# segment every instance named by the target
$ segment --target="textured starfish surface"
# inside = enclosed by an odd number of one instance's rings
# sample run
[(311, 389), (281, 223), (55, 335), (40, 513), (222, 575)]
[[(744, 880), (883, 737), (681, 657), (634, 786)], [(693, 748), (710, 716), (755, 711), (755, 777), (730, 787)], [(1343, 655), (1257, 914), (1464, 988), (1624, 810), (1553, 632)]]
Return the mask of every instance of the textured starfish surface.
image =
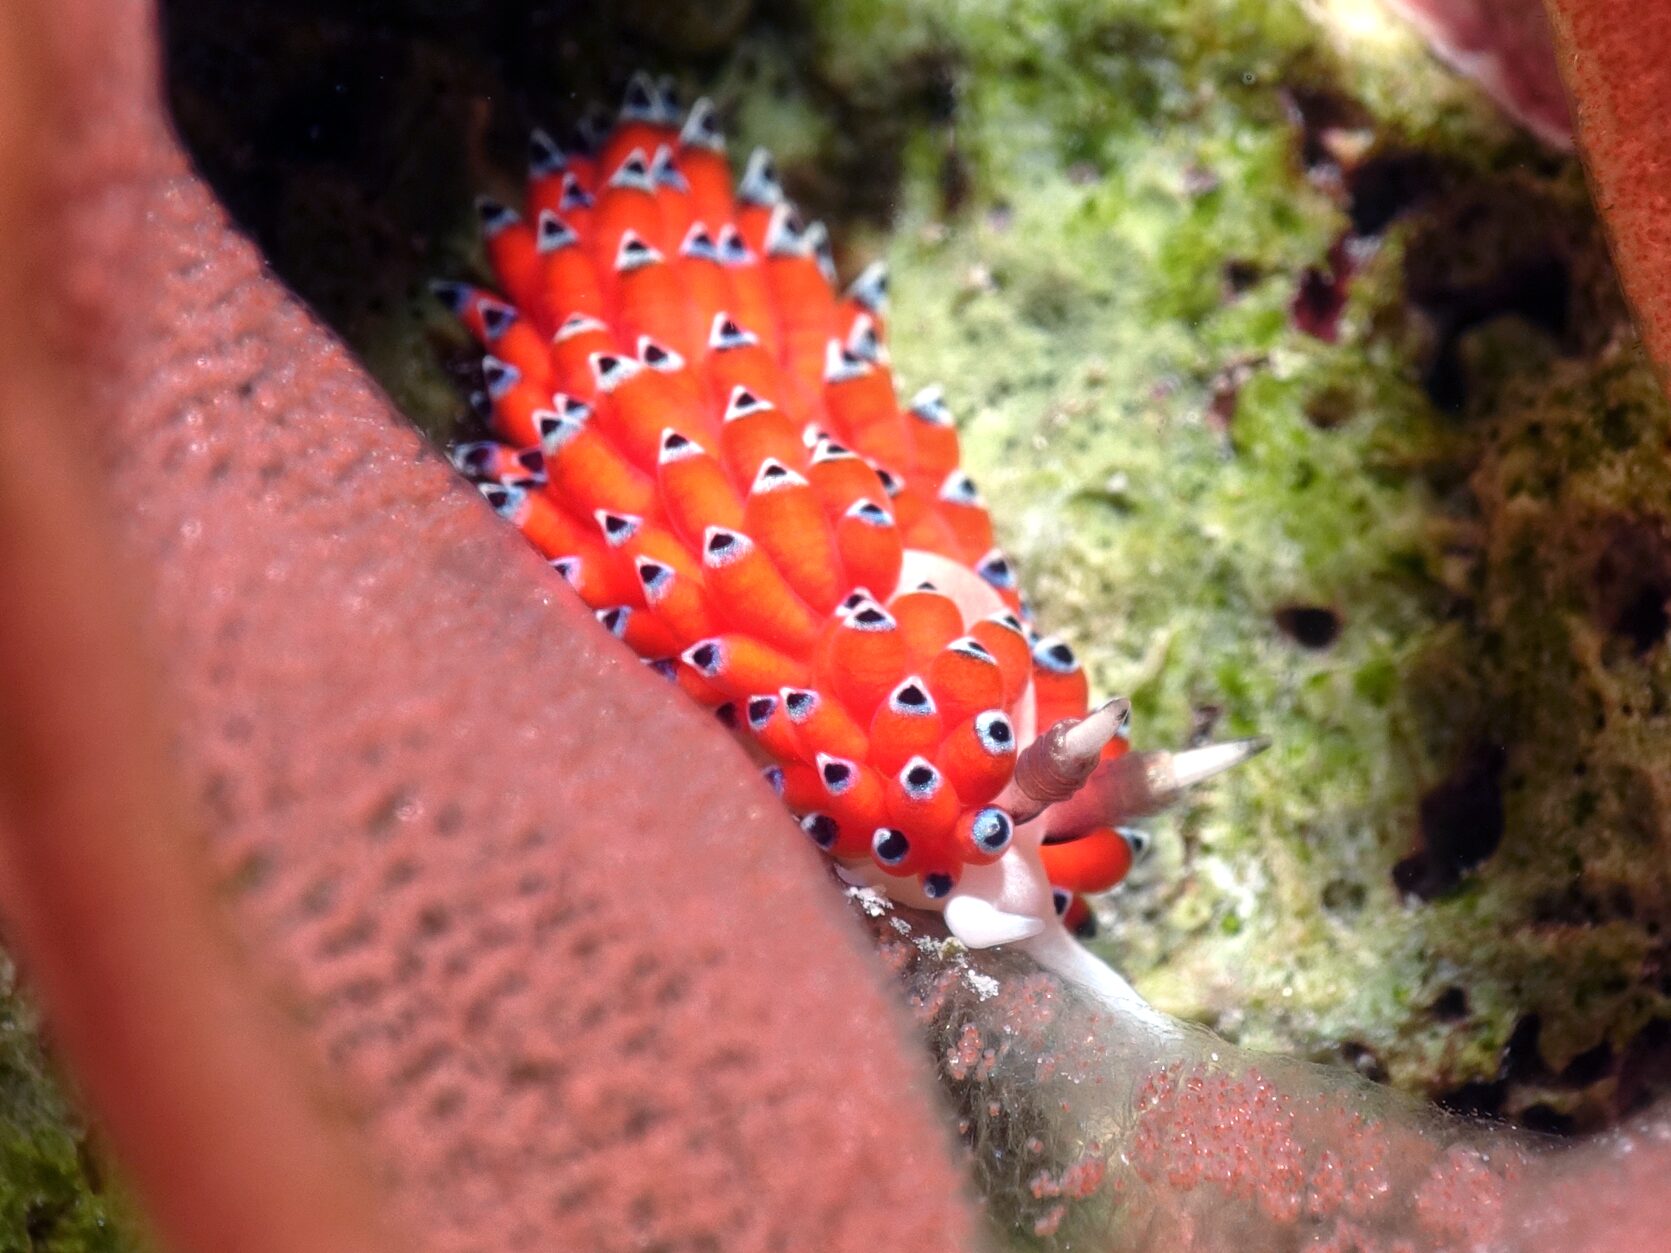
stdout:
[[(162, 664), (173, 756), (187, 799), (172, 810), (177, 827), (203, 830), (257, 978), (286, 988), (311, 1056), (349, 1096), (396, 1219), (435, 1248), (621, 1247), (968, 1247), (975, 1238), (922, 1072), (902, 1049), (893, 1011), (819, 864), (762, 782), (719, 764), (735, 754), (718, 729), (618, 650), (420, 436), (401, 423), (345, 353), (276, 285), (187, 168), (160, 114), (147, 5), (90, 2), (9, 8), (8, 24), (32, 23), (8, 123), (37, 131), (38, 181), (9, 165), (10, 264), (38, 319), (32, 369), (7, 369), (16, 473), (41, 425), (64, 414), (47, 440), (97, 443), (103, 463), (82, 469), (83, 500), (126, 573), (143, 583), (145, 636)], [(206, 1161), (232, 1144), (222, 1106), (252, 1115), (237, 1131), (253, 1147), (283, 1128), (231, 1089), (165, 1083), (216, 1018), (167, 999), (148, 1006), (150, 1033), (132, 1039), (97, 1016), (123, 966), (93, 956), (162, 945), (169, 929), (143, 933), (153, 878), (113, 879), (107, 859), (37, 858), (58, 821), (96, 827), (106, 811), (32, 809), (46, 785), (9, 754), (6, 885), (50, 883), (52, 894), (11, 892), (8, 928), (101, 1107), (141, 1106), (111, 1124), (146, 1193), (180, 1248), (246, 1248), (202, 1216), (225, 1209)], [(30, 705), (43, 734), (78, 710), (110, 736), (128, 729), (89, 671), (78, 691)], [(201, 1156), (156, 1152), (170, 1093), (203, 1114)], [(62, 404), (44, 409), (24, 390), (46, 360)], [(350, 1247), (289, 1228), (291, 1247)], [(483, 657), (515, 686), (481, 682)], [(108, 471), (108, 493), (85, 491), (93, 470)]]
[(1579, 146), (1637, 324), (1664, 380), (1671, 376), (1671, 231), (1667, 188), (1671, 173), (1671, 128), (1659, 103), (1671, 82), (1671, 26), (1656, 6), (1632, 6), (1617, 0), (1551, 0), (1550, 6), (1563, 73), (1572, 96)]

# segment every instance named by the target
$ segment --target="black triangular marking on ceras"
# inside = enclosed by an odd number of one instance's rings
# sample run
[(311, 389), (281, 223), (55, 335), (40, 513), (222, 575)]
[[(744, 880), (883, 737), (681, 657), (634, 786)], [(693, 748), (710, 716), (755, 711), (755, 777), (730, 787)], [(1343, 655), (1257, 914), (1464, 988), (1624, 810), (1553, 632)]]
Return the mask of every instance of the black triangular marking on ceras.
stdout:
[(648, 558), (640, 558), (636, 564), (636, 571), (641, 585), (648, 596), (659, 591), (664, 583), (673, 576), (672, 568)]
[(723, 264), (729, 266), (745, 266), (754, 260), (753, 254), (735, 226), (728, 223), (722, 226), (717, 241), (720, 259)]
[(647, 72), (640, 70), (632, 75), (624, 92), (619, 115), (621, 120), (646, 122), (657, 121), (659, 114), (659, 105), (653, 81)]
[(636, 532), (640, 520), (629, 515), (617, 514), (601, 510), (599, 520), (606, 539), (615, 545), (624, 541)]
[(486, 195), (477, 197), (475, 205), (479, 220), (485, 237), (490, 239), (520, 220), (517, 214), (506, 206)]
[(449, 458), (457, 471), (467, 477), (486, 478), (493, 461), (497, 445), (490, 441), (469, 441), (454, 445), (449, 454)]
[(799, 722), (810, 716), (820, 702), (816, 692), (805, 689), (785, 689), (783, 693), (786, 710), (792, 721)]
[(726, 314), (716, 314), (709, 338), (709, 346), (716, 351), (729, 351), (740, 347), (751, 346), (758, 343), (758, 338)]
[(705, 555), (716, 562), (723, 562), (736, 555), (743, 549), (747, 542), (743, 536), (727, 529), (715, 526), (709, 528), (704, 545)]
[(738, 182), (736, 191), (737, 199), (744, 204), (762, 207), (776, 206), (783, 200), (783, 192), (778, 180), (775, 162), (770, 153), (764, 148), (756, 148), (748, 159), (742, 179)]
[(1010, 745), (1014, 740), (1013, 730), (1007, 718), (1001, 713), (997, 713), (987, 721), (981, 729), (983, 738), (1001, 747)]
[(480, 493), (497, 514), (508, 520), (522, 499), (523, 493), (520, 489), (496, 483), (484, 483), (479, 485)]
[(649, 172), (653, 185), (658, 188), (665, 187), (679, 193), (688, 193), (689, 187), (688, 182), (677, 166), (671, 148), (663, 143), (657, 149), (652, 159)]
[(536, 246), (538, 251), (543, 254), (554, 252), (567, 247), (576, 246), (579, 241), (578, 234), (556, 213), (549, 209), (543, 209), (539, 215), (536, 232)]
[(680, 132), (680, 143), (686, 147), (703, 149), (715, 152), (723, 152), (725, 147), (724, 134), (718, 123), (717, 112), (711, 101), (706, 97), (700, 97), (693, 104)]
[(982, 559), (976, 566), (977, 573), (989, 583), (1001, 589), (1013, 588), (1015, 580), (1014, 571), (1007, 559), (1001, 554), (994, 551)]
[(762, 730), (775, 712), (778, 704), (778, 698), (770, 695), (757, 695), (749, 698), (746, 707), (746, 715), (749, 726), (757, 733)]
[(834, 845), (839, 835), (839, 827), (835, 820), (826, 814), (816, 812), (807, 815), (802, 819), (800, 824), (803, 830), (819, 848), (827, 850)]
[(1007, 847), (1013, 836), (1013, 822), (1005, 811), (989, 807), (978, 812), (972, 826), (972, 833), (976, 843), (988, 852), (998, 852)]
[(710, 261), (717, 264), (721, 261), (717, 245), (705, 224), (696, 221), (690, 228), (680, 246), (679, 252), (681, 256), (688, 259)]
[(490, 399), (497, 400), (503, 397), (521, 381), (521, 372), (515, 367), (491, 355), (483, 357), (482, 370), (484, 382)]
[(821, 764), (820, 775), (826, 787), (832, 791), (844, 788), (849, 785), (853, 777), (853, 766), (847, 762), (830, 758)]
[(1078, 666), (1077, 658), (1069, 645), (1057, 637), (1047, 636), (1039, 639), (1033, 647), (1033, 656), (1035, 663), (1046, 669), (1063, 674), (1072, 673)]
[(612, 188), (626, 188), (653, 194), (655, 187), (648, 159), (641, 149), (634, 149), (622, 161), (608, 180), (607, 185)]
[(779, 461), (768, 457), (761, 465), (750, 488), (751, 494), (770, 492), (780, 487), (786, 486), (797, 477)]
[(472, 290), (467, 284), (446, 280), (435, 280), (428, 285), (431, 293), (453, 316), (461, 316), (467, 311)]
[(628, 273), (664, 260), (660, 253), (635, 233), (630, 230), (622, 234), (615, 260), (615, 270), (619, 273)]
[(566, 157), (560, 145), (543, 129), (536, 127), (530, 133), (528, 144), (528, 167), (530, 176), (537, 178), (552, 176), (563, 171), (567, 165)]
[(572, 171), (564, 174), (558, 209), (561, 214), (593, 208), (595, 202), (594, 197), (580, 182)]
[(682, 109), (682, 98), (677, 79), (672, 74), (661, 74), (655, 80), (655, 88), (657, 101), (657, 120), (660, 125), (670, 128), (680, 125)]
[(896, 712), (906, 716), (922, 717), (934, 714), (936, 709), (932, 699), (921, 679), (915, 676), (904, 681), (890, 696), (889, 705)]
[(882, 314), (886, 311), (889, 283), (888, 269), (884, 261), (878, 260), (866, 266), (846, 289), (846, 296), (873, 314)]
[(482, 300), (479, 305), (485, 338), (490, 342), (497, 341), (518, 319), (518, 312), (513, 308), (498, 301)]
[(873, 838), (873, 850), (878, 859), (887, 865), (895, 865), (905, 860), (910, 851), (910, 842), (904, 832), (894, 828), (878, 828)]

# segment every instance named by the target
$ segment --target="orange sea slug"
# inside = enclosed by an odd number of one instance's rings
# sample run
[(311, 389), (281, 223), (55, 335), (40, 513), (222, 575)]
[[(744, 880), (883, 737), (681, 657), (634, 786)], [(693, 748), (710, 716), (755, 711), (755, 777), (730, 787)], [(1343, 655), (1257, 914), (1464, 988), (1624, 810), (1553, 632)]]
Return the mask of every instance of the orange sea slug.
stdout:
[(1087, 675), (1067, 642), (1036, 632), (979, 493), (960, 463), (956, 427), (938, 388), (899, 403), (885, 341), (887, 273), (875, 263), (838, 295), (826, 230), (803, 222), (784, 195), (768, 153), (756, 152), (733, 190), (713, 107), (705, 100), (683, 113), (666, 87), (641, 74), (632, 79), (616, 127), (585, 153), (567, 153), (543, 131), (532, 137), (525, 215), (487, 198), (478, 204), (488, 257), (506, 298), (462, 283), (436, 283), (437, 294), (481, 343), (490, 440), (458, 445), (453, 458), (502, 516), (519, 527), (610, 632), (736, 730), (809, 835), (847, 881), (944, 914), (950, 931), (972, 948), (1023, 941), (1053, 949), (1088, 915), (1083, 896), (1111, 889), (1127, 874), (1143, 838), (1123, 824), (1260, 748), (1253, 740), (1174, 753), (1128, 753), (1124, 699), (1089, 708)]

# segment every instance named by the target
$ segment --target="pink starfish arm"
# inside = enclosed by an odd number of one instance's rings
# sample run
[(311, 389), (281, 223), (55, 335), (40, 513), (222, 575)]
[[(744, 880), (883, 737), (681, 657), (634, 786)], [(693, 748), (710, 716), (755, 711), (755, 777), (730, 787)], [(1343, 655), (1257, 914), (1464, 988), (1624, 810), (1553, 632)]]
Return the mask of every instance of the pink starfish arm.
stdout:
[[(157, 1217), (184, 1248), (366, 1247), (348, 1236), (364, 1200), (327, 1155), (311, 1168), (323, 1192), (263, 1245), (230, 1232), (281, 1205), (286, 1183), (239, 1172), (268, 1137), (301, 1136), (318, 1120), (287, 1104), (284, 1053), (226, 957), (205, 950), (185, 969), (170, 964), (205, 926), (186, 856), (163, 846), (200, 823), (256, 974), (287, 989), (311, 1056), (348, 1095), (396, 1218), (433, 1248), (774, 1247), (963, 1249), (976, 1240), (922, 1069), (905, 1050), (895, 1010), (811, 851), (723, 736), (621, 650), (388, 405), (337, 344), (273, 281), (186, 166), (157, 107), (151, 13), (136, 0), (8, 6), (6, 141), (40, 160), (38, 183), (7, 174), (8, 283), (6, 508), (33, 559), (10, 570), (8, 591), (64, 589), (60, 603), (7, 599), (9, 762), (5, 853), (8, 923), (80, 1074)], [(143, 591), (145, 637), (158, 652), (183, 806), (137, 736), (132, 636), (107, 612), (89, 518)], [(98, 1034), (125, 949), (151, 991), (149, 1032)], [(37, 490), (60, 495), (36, 517), (18, 488), (37, 443), (78, 448), (78, 478), (44, 453)], [(112, 794), (88, 795), (88, 754), (109, 742)], [(181, 1002), (179, 983), (201, 974), (215, 1013)], [(196, 1069), (225, 995), (227, 1034)], [(202, 1139), (160, 1150), (171, 1125), (195, 1126)], [(99, 665), (64, 665), (71, 643), (100, 651)], [(250, 1093), (226, 1076), (266, 1071), (271, 1085)], [(148, 855), (115, 839), (136, 832), (158, 842)]]

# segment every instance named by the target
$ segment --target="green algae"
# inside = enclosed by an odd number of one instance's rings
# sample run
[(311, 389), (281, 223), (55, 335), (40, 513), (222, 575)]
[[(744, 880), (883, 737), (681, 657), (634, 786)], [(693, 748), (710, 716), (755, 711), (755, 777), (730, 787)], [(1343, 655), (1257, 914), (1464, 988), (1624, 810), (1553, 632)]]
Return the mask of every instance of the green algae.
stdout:
[(0, 979), (0, 1253), (134, 1253), (143, 1247), (133, 1234), (135, 1226), (124, 1205), (107, 1193), (89, 1150), (86, 1132), (62, 1095), (47, 1066), (34, 1017), (18, 993), (9, 963)]

